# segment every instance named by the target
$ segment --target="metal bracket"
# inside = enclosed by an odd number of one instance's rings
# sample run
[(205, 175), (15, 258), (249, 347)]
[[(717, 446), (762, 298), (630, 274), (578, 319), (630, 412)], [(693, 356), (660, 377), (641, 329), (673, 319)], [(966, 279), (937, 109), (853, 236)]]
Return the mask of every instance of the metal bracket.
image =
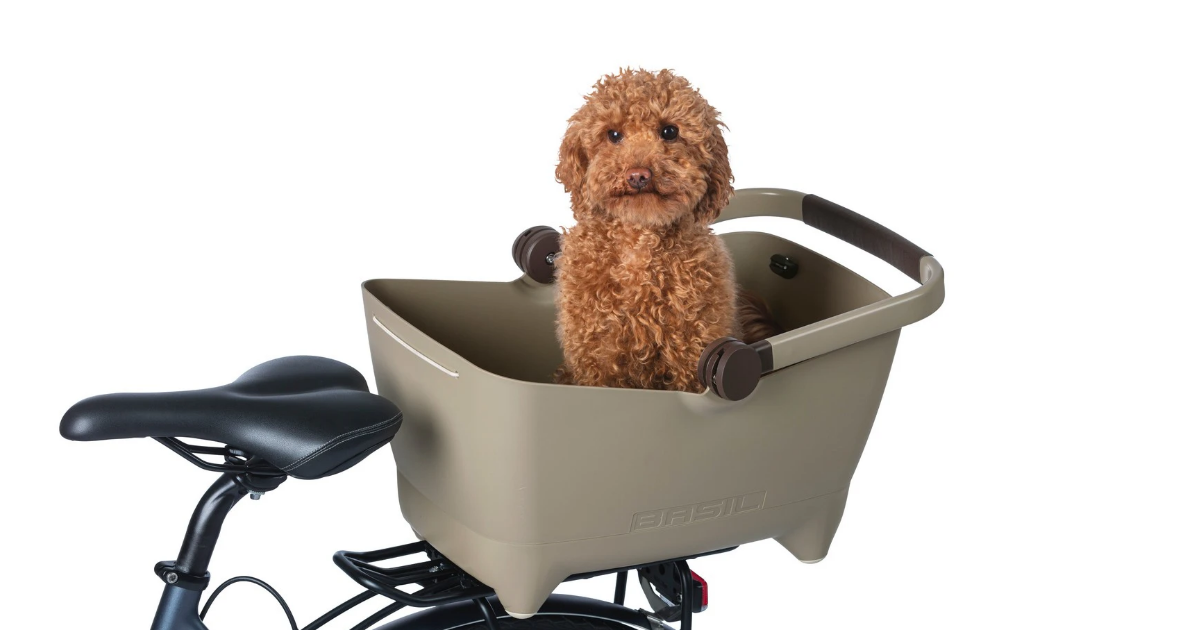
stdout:
[(644, 614), (651, 626), (650, 630), (670, 630), (665, 624), (664, 622), (649, 611), (643, 610), (639, 611)]
[(193, 591), (202, 591), (206, 589), (210, 581), (210, 572), (206, 573), (202, 576), (196, 576), (180, 572), (176, 570), (176, 565), (174, 561), (162, 561), (155, 565), (154, 572), (164, 583)]
[(640, 584), (648, 601), (656, 616), (666, 622), (681, 622), (681, 630), (691, 630), (693, 613), (704, 612), (703, 599), (703, 584), (695, 580), (687, 562), (683, 560), (644, 567), (638, 570)]

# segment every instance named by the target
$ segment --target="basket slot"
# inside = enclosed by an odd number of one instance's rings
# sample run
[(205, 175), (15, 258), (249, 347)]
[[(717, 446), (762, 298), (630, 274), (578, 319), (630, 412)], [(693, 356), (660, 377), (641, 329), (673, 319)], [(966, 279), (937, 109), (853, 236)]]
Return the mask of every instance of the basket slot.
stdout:
[(454, 378), (459, 378), (459, 373), (444, 366), (419, 351), (398, 336), (387, 327), (375, 315), (371, 315), (372, 322), (376, 325), (400, 345), (418, 357), (444, 373)]

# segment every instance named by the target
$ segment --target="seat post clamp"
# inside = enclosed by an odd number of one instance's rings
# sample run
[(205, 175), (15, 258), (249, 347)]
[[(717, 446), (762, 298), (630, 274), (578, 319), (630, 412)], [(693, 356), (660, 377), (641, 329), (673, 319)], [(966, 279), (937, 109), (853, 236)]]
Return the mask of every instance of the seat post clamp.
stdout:
[(181, 572), (176, 569), (176, 563), (173, 561), (163, 561), (156, 564), (154, 570), (155, 574), (166, 584), (180, 587), (187, 590), (198, 591), (202, 591), (206, 589), (210, 581), (210, 573), (206, 573), (201, 576), (197, 576)]

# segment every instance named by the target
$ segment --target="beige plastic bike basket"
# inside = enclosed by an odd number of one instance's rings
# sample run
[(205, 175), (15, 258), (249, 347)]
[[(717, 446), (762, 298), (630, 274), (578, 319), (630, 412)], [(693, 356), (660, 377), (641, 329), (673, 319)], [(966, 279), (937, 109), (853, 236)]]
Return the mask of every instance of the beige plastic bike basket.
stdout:
[[(944, 300), (943, 269), (927, 252), (876, 223), (815, 196), (779, 189), (740, 190), (719, 219), (774, 215), (803, 221), (875, 254), (922, 283), (917, 289), (894, 298), (843, 266), (787, 240), (763, 233), (724, 234), (741, 285), (763, 296), (787, 331), (769, 340), (772, 367), (748, 398), (735, 402), (704, 394), (554, 385), (549, 378), (562, 359), (554, 324), (553, 288), (523, 277), (508, 283), (419, 280), (369, 280), (363, 287), (369, 340), (378, 390), (404, 410), (404, 425), (392, 442), (402, 513), (417, 533), (467, 572), (494, 588), (506, 610), (522, 618), (533, 614), (568, 575), (693, 555), (774, 537), (802, 562), (816, 562), (825, 557), (842, 515), (850, 482), (879, 407), (901, 328), (933, 313)], [(798, 262), (798, 273), (788, 280), (769, 269), (774, 253)]]

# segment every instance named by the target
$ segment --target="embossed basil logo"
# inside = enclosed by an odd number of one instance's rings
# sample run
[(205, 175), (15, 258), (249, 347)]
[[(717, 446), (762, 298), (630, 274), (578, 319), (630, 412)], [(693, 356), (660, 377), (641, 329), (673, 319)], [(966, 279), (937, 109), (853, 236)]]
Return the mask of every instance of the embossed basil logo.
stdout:
[(678, 526), (760, 510), (765, 504), (765, 491), (695, 504), (641, 512), (634, 515), (632, 520), (631, 533), (635, 531)]

